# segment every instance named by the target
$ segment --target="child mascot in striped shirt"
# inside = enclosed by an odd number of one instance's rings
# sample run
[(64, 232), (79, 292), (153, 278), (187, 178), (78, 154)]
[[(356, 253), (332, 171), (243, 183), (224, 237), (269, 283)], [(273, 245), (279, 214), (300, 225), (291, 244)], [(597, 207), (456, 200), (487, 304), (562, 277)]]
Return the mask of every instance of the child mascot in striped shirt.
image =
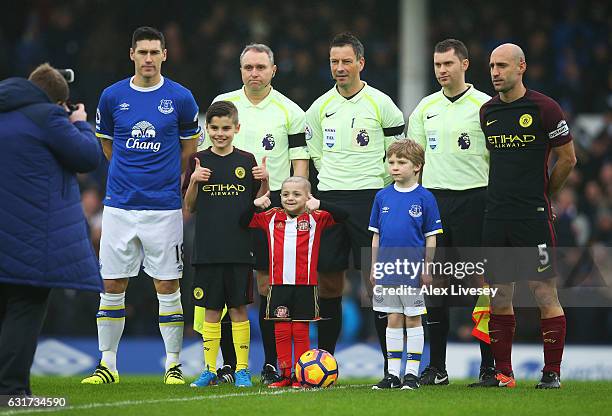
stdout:
[[(348, 217), (348, 213), (332, 204), (322, 202), (312, 196), (310, 184), (306, 178), (294, 176), (288, 178), (283, 182), (280, 195), (282, 208), (274, 208), (254, 214), (255, 208), (266, 209), (272, 205), (268, 194), (254, 200), (253, 208), (241, 218), (242, 226), (263, 229), (267, 235), (270, 263), (269, 267), (270, 287), (267, 297), (266, 318), (275, 321), (276, 348), (282, 380), (269, 385), (270, 388), (289, 387), (301, 387), (291, 372), (293, 365), (303, 353), (310, 349), (309, 336), (309, 322), (319, 320), (317, 268), (321, 236), (324, 229), (344, 220)], [(292, 345), (295, 359), (292, 361)]]

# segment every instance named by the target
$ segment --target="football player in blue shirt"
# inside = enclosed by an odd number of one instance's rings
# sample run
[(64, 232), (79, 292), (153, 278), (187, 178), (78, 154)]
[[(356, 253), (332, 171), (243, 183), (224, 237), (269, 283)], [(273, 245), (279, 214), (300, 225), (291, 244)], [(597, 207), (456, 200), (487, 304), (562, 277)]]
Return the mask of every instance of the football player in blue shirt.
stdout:
[(167, 56), (164, 35), (152, 27), (140, 27), (133, 32), (130, 59), (134, 62), (135, 75), (111, 85), (103, 91), (96, 114), (96, 135), (101, 139), (104, 152), (110, 163), (109, 167), (103, 217), (100, 253), (100, 266), (105, 288), (101, 298), (97, 319), (99, 346), (102, 355), (100, 363), (92, 375), (81, 382), (87, 384), (119, 383), (116, 361), (117, 350), (125, 322), (125, 295), (129, 277), (137, 276), (141, 268), (153, 279), (159, 302), (159, 325), (166, 351), (164, 384), (185, 384), (180, 368), (179, 355), (182, 345), (184, 320), (178, 279), (182, 277), (183, 226), (181, 206), (180, 179), (189, 156), (194, 153), (201, 130), (198, 124), (198, 107), (190, 91), (179, 84), (161, 75), (161, 66)]
[[(388, 366), (388, 373), (373, 389), (401, 388), (410, 390), (419, 388), (418, 371), (424, 343), (424, 335), (421, 318), (426, 312), (423, 296), (420, 292), (419, 277), (425, 285), (431, 284), (431, 275), (426, 265), (432, 260), (436, 244), (436, 234), (442, 233), (442, 226), (436, 201), (433, 195), (417, 183), (424, 164), (424, 149), (416, 142), (404, 139), (392, 143), (387, 151), (388, 164), (394, 183), (382, 189), (376, 194), (371, 214), (369, 229), (373, 232), (372, 247), (372, 270), (370, 279), (374, 289), (373, 306), (375, 311), (389, 314), (386, 335)], [(404, 325), (406, 329), (406, 341), (407, 359), (405, 375), (402, 382), (399, 375), (404, 347)], [(408, 261), (412, 267), (403, 267)]]

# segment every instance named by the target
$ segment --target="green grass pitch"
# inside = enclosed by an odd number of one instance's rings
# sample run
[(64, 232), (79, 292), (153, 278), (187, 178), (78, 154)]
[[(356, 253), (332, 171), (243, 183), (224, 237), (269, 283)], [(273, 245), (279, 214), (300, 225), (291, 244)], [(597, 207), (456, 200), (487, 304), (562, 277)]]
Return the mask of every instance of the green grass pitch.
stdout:
[(197, 389), (186, 386), (166, 386), (161, 383), (161, 377), (141, 376), (124, 376), (119, 385), (80, 385), (80, 377), (33, 377), (32, 384), (35, 395), (46, 397), (67, 397), (69, 408), (29, 409), (0, 408), (0, 416), (27, 414), (78, 415), (143, 415), (147, 416), (212, 415), (280, 415), (284, 416), (311, 415), (315, 416), (330, 415), (433, 415), (546, 415), (601, 414), (612, 408), (612, 382), (564, 382), (561, 390), (552, 391), (534, 390), (535, 381), (519, 381), (516, 389), (470, 389), (466, 387), (467, 380), (456, 380), (447, 387), (423, 387), (417, 391), (370, 391), (371, 380), (343, 380), (332, 388), (316, 390), (272, 390), (256, 385), (252, 388), (238, 389), (232, 386), (219, 386)]

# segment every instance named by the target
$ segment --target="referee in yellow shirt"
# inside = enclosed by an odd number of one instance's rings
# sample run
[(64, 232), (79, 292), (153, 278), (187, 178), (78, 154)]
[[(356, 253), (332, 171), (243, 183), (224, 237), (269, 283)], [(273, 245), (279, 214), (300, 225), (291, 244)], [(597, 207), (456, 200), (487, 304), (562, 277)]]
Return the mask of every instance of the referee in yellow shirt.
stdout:
[[(467, 47), (459, 40), (447, 39), (435, 45), (433, 57), (435, 76), (443, 89), (422, 99), (409, 118), (408, 137), (420, 143), (425, 149), (425, 162), (422, 180), (422, 185), (433, 193), (437, 201), (444, 230), (443, 234), (437, 235), (437, 246), (442, 248), (438, 252), (441, 256), (438, 261), (460, 260), (456, 257), (449, 257), (451, 247), (480, 247), (488, 181), (489, 155), (480, 126), (479, 113), (480, 107), (491, 98), (465, 82), (465, 73), (469, 66)], [(430, 349), (430, 363), (421, 376), (421, 385), (448, 385), (449, 381), (446, 369), (446, 347), (449, 328), (449, 307), (457, 304), (451, 296), (426, 296), (427, 321)], [(480, 379), (495, 376), (493, 357), (490, 346), (481, 340), (481, 358)], [(453, 276), (442, 276), (434, 280), (435, 285), (457, 284)]]
[[(321, 319), (318, 324), (318, 347), (334, 353), (342, 323), (342, 297), (345, 273), (349, 266), (351, 253), (355, 269), (361, 270), (361, 252), (363, 247), (371, 247), (372, 233), (368, 228), (369, 220), (375, 195), (391, 178), (386, 170), (384, 161), (387, 148), (396, 140), (404, 137), (405, 123), (403, 114), (388, 95), (361, 80), (361, 72), (365, 66), (364, 47), (360, 40), (351, 33), (339, 33), (332, 39), (329, 50), (330, 66), (335, 85), (315, 101), (306, 112), (306, 141), (310, 156), (318, 172), (318, 196), (322, 201), (331, 202), (347, 210), (350, 215), (346, 221), (323, 232), (318, 266)], [(385, 334), (387, 323), (386, 313), (374, 311), (376, 331), (385, 363), (385, 376), (388, 365)], [(369, 270), (363, 274), (365, 282), (369, 283)]]

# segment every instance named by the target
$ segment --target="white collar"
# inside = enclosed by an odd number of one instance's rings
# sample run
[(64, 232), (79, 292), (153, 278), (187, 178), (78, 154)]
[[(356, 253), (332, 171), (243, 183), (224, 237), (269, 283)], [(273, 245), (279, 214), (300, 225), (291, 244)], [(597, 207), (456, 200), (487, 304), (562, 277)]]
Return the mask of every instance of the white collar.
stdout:
[(159, 83), (153, 86), (149, 87), (142, 87), (138, 86), (133, 83), (134, 77), (134, 75), (130, 80), (130, 87), (133, 89), (137, 91), (144, 92), (149, 92), (154, 91), (162, 87), (164, 83), (164, 78), (162, 75)]
[(393, 185), (395, 190), (402, 193), (406, 193), (414, 191), (419, 185), (420, 184), (416, 183), (412, 186), (408, 188), (402, 188), (397, 185), (397, 183), (393, 183), (395, 184)]

